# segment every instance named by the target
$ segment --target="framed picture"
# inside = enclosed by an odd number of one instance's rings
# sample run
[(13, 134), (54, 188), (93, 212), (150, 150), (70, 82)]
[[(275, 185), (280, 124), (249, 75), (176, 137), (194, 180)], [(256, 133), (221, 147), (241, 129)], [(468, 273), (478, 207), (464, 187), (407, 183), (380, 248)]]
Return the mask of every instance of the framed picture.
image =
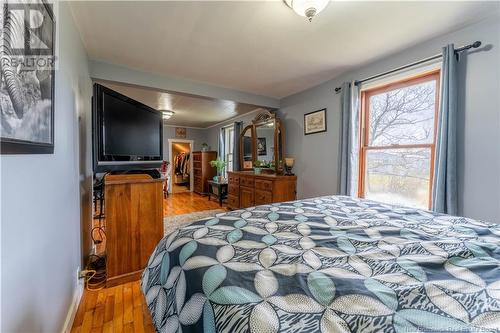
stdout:
[(327, 132), (326, 113), (326, 108), (320, 110), (311, 112), (304, 115), (304, 134), (307, 135), (316, 133)]
[(258, 138), (257, 141), (257, 152), (259, 156), (267, 155), (266, 140), (266, 138)]
[[(52, 154), (54, 150), (54, 105), (55, 59), (54, 55), (55, 43), (55, 25), (52, 4), (41, 2), (7, 3), (2, 6), (2, 19), (0, 23), (4, 33), (2, 54), (0, 90), (0, 134), (1, 154)], [(24, 27), (28, 24), (36, 28), (29, 29)], [(24, 15), (23, 20), (19, 20), (19, 15)]]
[(178, 138), (186, 138), (186, 128), (178, 127), (176, 127), (175, 130), (175, 137)]
[(243, 168), (246, 169), (252, 169), (253, 165), (252, 161), (244, 161), (243, 164)]

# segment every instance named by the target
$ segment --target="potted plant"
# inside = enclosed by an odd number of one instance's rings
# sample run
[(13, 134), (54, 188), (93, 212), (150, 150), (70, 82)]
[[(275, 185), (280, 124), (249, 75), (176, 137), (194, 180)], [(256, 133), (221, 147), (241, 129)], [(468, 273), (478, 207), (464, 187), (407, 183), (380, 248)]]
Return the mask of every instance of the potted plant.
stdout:
[(202, 143), (201, 148), (202, 151), (208, 151), (209, 147), (207, 143)]
[(263, 168), (265, 163), (264, 161), (256, 160), (254, 163), (254, 173), (257, 174), (261, 174), (262, 168), (262, 166)]
[(224, 181), (224, 177), (222, 175), (226, 165), (226, 162), (220, 158), (216, 159), (218, 160), (213, 160), (209, 162), (211, 166), (216, 168), (217, 170), (217, 176), (214, 176), (214, 181), (218, 182), (222, 182)]

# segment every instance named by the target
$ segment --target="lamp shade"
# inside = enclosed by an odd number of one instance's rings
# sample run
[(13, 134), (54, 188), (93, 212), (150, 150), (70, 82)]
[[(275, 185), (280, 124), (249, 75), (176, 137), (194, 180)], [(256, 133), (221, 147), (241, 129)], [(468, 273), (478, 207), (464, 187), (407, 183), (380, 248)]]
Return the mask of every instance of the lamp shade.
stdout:
[(308, 18), (311, 22), (313, 17), (322, 11), (328, 4), (330, 0), (285, 0), (286, 4), (291, 8), (299, 15)]
[(170, 119), (174, 114), (174, 112), (172, 111), (164, 110), (160, 110), (162, 113), (162, 119), (167, 120), (165, 119)]

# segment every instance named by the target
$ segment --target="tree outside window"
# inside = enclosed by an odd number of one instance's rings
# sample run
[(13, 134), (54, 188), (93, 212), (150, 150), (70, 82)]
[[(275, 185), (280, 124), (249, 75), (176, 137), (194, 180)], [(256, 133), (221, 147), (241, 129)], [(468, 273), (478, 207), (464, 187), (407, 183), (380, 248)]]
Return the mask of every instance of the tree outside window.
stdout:
[(388, 203), (419, 208), (430, 208), (432, 188), (432, 180), (436, 136), (439, 82), (439, 70), (416, 77), (395, 82), (385, 86), (371, 89), (362, 92), (362, 125), (360, 159), (360, 172), (359, 193), (360, 197)]

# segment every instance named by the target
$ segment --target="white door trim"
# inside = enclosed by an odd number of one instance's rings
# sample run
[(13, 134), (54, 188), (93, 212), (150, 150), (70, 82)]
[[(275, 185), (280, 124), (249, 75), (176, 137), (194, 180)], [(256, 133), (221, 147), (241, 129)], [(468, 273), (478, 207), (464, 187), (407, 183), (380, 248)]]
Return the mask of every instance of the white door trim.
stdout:
[(194, 147), (194, 140), (180, 139), (168, 139), (169, 155), (169, 161), (171, 165), (170, 176), (170, 186), (169, 190), (171, 194), (172, 192), (172, 185), (174, 177), (173, 159), (172, 152), (172, 143), (188, 143), (190, 146), (190, 160), (189, 158), (190, 167), (189, 165), (190, 171), (190, 190), (192, 193), (194, 184), (193, 178), (194, 180), (193, 173), (193, 161), (192, 154)]

